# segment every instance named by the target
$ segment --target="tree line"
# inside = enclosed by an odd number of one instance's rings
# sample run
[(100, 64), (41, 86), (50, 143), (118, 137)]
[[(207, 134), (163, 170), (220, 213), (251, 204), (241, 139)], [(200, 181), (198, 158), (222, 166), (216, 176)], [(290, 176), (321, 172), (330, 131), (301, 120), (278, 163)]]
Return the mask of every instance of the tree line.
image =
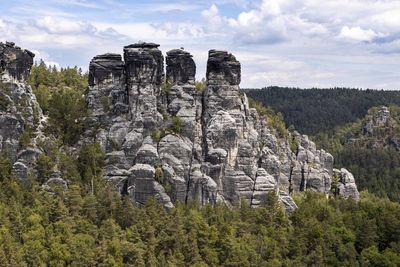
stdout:
[(312, 88), (310, 89), (303, 89), (283, 87), (267, 87), (260, 89), (247, 89), (243, 90), (248, 96), (257, 101), (261, 102), (264, 106), (268, 106), (282, 114), (287, 126), (292, 126), (302, 134), (315, 135), (321, 132), (332, 132), (335, 127), (355, 121), (364, 117), (370, 108), (382, 105), (400, 105), (400, 91), (366, 90), (343, 88), (319, 89)]

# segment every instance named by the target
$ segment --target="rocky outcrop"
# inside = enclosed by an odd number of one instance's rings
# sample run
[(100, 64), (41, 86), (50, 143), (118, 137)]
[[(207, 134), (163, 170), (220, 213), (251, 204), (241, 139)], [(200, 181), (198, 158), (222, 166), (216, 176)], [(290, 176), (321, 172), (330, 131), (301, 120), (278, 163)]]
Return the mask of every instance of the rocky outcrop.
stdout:
[[(177, 201), (185, 203), (195, 201), (203, 205), (223, 202), (232, 204), (244, 200), (254, 207), (261, 206), (267, 202), (269, 194), (276, 194), (288, 213), (297, 207), (290, 195), (294, 192), (309, 190), (331, 194), (331, 183), (335, 181), (335, 192), (346, 197), (359, 198), (353, 175), (344, 169), (339, 170), (333, 169), (333, 157), (325, 151), (316, 149), (315, 144), (304, 135), (294, 132), (283, 138), (272, 128), (268, 118), (259, 115), (255, 109), (250, 108), (246, 95), (240, 91), (241, 65), (233, 55), (225, 51), (210, 50), (207, 66), (207, 80), (205, 89), (195, 86), (196, 67), (191, 54), (181, 49), (175, 49), (166, 53), (166, 71), (164, 75), (164, 58), (156, 43), (138, 43), (124, 47), (124, 55), (105, 54), (94, 57), (89, 66), (89, 87), (86, 99), (89, 115), (86, 120), (83, 142), (99, 142), (106, 155), (105, 179), (113, 183), (119, 192), (127, 195), (140, 206), (153, 197), (170, 209)], [(0, 151), (13, 161), (12, 173), (22, 181), (35, 173), (35, 164), (41, 152), (37, 144), (44, 137), (41, 131), (45, 120), (31, 88), (27, 85), (26, 80), (33, 62), (33, 54), (10, 43), (0, 43)], [(43, 189), (52, 192), (57, 188), (67, 189), (68, 183), (55, 168), (51, 178), (42, 185)], [(388, 124), (387, 113), (383, 110), (378, 117), (372, 119), (375, 124)]]
[(334, 173), (337, 178), (338, 178), (337, 193), (342, 196), (346, 198), (350, 197), (354, 199), (359, 199), (359, 194), (355, 181), (354, 176), (349, 171), (344, 168), (343, 168), (339, 170), (338, 169), (334, 169)]
[(365, 122), (363, 129), (363, 134), (373, 135), (374, 133), (374, 129), (379, 128), (390, 127), (393, 123), (390, 112), (389, 108), (385, 106), (381, 106), (376, 112), (372, 114), (371, 118)]
[[(313, 142), (303, 135), (292, 133), (286, 138), (279, 137), (275, 129), (271, 128), (268, 119), (259, 115), (255, 109), (249, 107), (246, 95), (240, 92), (241, 66), (233, 55), (225, 51), (210, 50), (207, 66), (207, 85), (204, 91), (197, 90), (194, 83), (196, 67), (191, 55), (180, 48), (167, 52), (165, 78), (163, 56), (157, 45), (152, 43), (139, 43), (124, 47), (124, 62), (119, 55), (107, 54), (94, 57), (89, 66), (89, 89), (86, 99), (90, 114), (85, 135), (85, 142), (99, 141), (107, 156), (107, 165), (105, 169), (105, 178), (113, 182), (121, 194), (128, 194), (139, 206), (153, 196), (168, 208), (175, 202), (197, 201), (202, 204), (221, 202), (234, 203), (244, 199), (254, 207), (263, 205), (271, 192), (276, 193), (288, 212), (294, 211), (296, 205), (289, 195), (293, 192), (309, 190), (330, 194), (332, 179), (334, 175), (332, 155), (323, 150), (318, 150)], [(339, 192), (346, 197), (359, 198), (352, 175), (343, 169), (340, 173)], [(288, 140), (297, 143), (296, 151), (292, 151)]]
[(0, 42), (0, 149), (1, 153), (11, 159), (13, 163), (12, 171), (15, 176), (22, 180), (26, 180), (30, 174), (35, 172), (34, 166), (38, 156), (41, 152), (37, 149), (35, 144), (40, 135), (38, 129), (42, 115), (42, 112), (30, 87), (26, 82), (26, 80), (32, 66), (34, 54), (27, 50), (24, 50), (18, 47), (13, 43), (8, 42), (4, 44)]
[(12, 79), (20, 81), (26, 80), (31, 68), (33, 61), (34, 54), (28, 50), (24, 50), (16, 46), (11, 42), (7, 42), (4, 44), (0, 42), (0, 71), (2, 78), (7, 80)]

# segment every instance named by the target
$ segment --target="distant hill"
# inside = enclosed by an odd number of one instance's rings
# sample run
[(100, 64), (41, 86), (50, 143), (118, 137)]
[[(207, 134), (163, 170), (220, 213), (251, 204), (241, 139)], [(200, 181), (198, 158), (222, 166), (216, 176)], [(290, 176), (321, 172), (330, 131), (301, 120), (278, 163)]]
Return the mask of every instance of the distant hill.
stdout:
[(389, 107), (382, 106), (370, 109), (365, 117), (352, 123), (336, 128), (335, 133), (331, 134), (321, 133), (314, 137), (316, 143), (332, 153), (335, 159), (335, 165), (340, 166), (344, 166), (352, 172), (357, 179), (357, 185), (360, 190), (367, 189), (371, 192), (382, 197), (388, 197), (394, 201), (400, 201), (400, 106), (394, 106)]
[(276, 111), (281, 112), (288, 127), (292, 125), (300, 132), (305, 134), (314, 135), (320, 132), (327, 132), (331, 131), (336, 127), (363, 118), (370, 108), (382, 105), (400, 105), (400, 91), (368, 90), (364, 90), (343, 88), (321, 89), (301, 89), (281, 87), (269, 87), (261, 89), (245, 89), (246, 94), (250, 97), (266, 106), (270, 106)]

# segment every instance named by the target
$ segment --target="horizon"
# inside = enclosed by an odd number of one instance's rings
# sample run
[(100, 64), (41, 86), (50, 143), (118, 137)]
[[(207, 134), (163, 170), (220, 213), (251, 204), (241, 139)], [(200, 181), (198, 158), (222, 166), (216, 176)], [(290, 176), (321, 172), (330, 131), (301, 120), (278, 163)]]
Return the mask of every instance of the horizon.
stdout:
[(10, 41), (36, 54), (35, 61), (44, 60), (46, 64), (62, 67), (77, 66), (87, 71), (91, 57), (109, 52), (122, 54), (123, 46), (140, 41), (159, 43), (163, 54), (172, 49), (182, 47), (193, 55), (197, 68), (196, 78), (200, 79), (205, 76), (207, 56), (210, 49), (226, 50), (235, 55), (242, 65), (242, 88), (260, 88), (274, 86), (300, 88), (330, 88), (334, 87), (395, 90), (400, 88), (400, 15), (400, 2), (393, 0), (336, 0), (320, 1), (304, 0), (300, 1), (278, 0), (246, 1), (242, 0), (188, 1), (127, 1), (105, 0), (52, 0), (48, 1), (32, 0), (17, 0), (2, 3), (0, 19), (0, 41)]

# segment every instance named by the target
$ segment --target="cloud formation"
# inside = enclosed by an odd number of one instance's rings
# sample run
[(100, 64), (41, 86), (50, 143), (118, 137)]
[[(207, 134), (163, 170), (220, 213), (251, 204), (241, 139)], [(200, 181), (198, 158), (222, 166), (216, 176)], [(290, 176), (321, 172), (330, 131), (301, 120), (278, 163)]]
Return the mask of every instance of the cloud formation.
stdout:
[(122, 52), (122, 46), (139, 40), (159, 42), (164, 53), (170, 49), (183, 46), (193, 54), (198, 66), (198, 78), (204, 76), (208, 50), (213, 48), (229, 50), (236, 54), (243, 67), (242, 87), (259, 87), (273, 85), (308, 87), (313, 86), (347, 86), (394, 89), (400, 89), (400, 82), (397, 78), (400, 71), (400, 3), (396, 0), (243, 0), (212, 0), (172, 1), (150, 0), (145, 2), (108, 0), (48, 0), (44, 6), (41, 0), (15, 0), (3, 3), (0, 9), (0, 40), (11, 40), (44, 56), (46, 61), (60, 64), (61, 66), (76, 65), (86, 68), (91, 57), (96, 54), (108, 52)]

